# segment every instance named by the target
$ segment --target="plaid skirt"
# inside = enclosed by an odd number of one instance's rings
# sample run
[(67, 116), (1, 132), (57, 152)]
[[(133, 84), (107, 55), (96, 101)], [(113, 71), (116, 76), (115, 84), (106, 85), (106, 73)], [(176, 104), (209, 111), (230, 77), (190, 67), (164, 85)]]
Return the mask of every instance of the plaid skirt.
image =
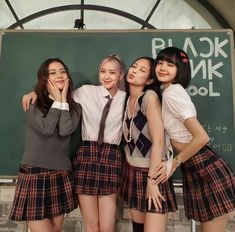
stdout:
[(163, 214), (176, 211), (178, 209), (177, 206), (175, 194), (173, 186), (171, 179), (170, 179), (164, 183), (159, 185), (160, 192), (165, 199), (165, 202), (161, 200), (162, 208), (157, 211), (152, 201), (150, 211), (148, 208), (148, 200), (146, 197), (147, 180), (148, 172), (148, 168), (135, 167), (125, 162), (123, 172), (123, 179), (121, 191), (120, 195), (121, 195), (123, 201), (126, 202), (129, 208), (133, 208), (145, 213), (147, 212)]
[(93, 195), (108, 195), (119, 192), (121, 177), (121, 153), (118, 146), (113, 144), (103, 143), (99, 146), (97, 142), (89, 141), (83, 141), (76, 156), (73, 159), (73, 167), (75, 178), (75, 191), (76, 195), (80, 194)]
[(59, 216), (70, 212), (76, 208), (74, 201), (74, 197), (73, 178), (72, 172), (67, 170), (52, 170), (44, 168), (23, 166), (22, 164), (19, 169), (19, 173), (17, 181), (14, 199), (12, 208), (10, 214), (9, 219), (17, 221), (27, 221), (42, 220), (46, 218), (51, 218)]
[(229, 166), (213, 149), (206, 145), (197, 153), (190, 159), (183, 164), (182, 165), (183, 190), (184, 194), (184, 203), (186, 216), (190, 219), (203, 222), (211, 220), (216, 217), (221, 216), (230, 212), (234, 210), (235, 206), (235, 176), (233, 172)]

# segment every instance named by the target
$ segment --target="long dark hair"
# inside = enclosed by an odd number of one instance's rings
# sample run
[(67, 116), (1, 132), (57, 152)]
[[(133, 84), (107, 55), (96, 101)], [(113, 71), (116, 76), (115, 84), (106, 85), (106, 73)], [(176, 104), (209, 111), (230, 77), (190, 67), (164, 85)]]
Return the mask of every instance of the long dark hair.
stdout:
[(34, 89), (35, 92), (37, 96), (36, 107), (46, 116), (53, 102), (52, 99), (49, 98), (49, 94), (47, 90), (47, 86), (49, 73), (48, 66), (53, 62), (58, 62), (62, 64), (67, 74), (69, 80), (69, 84), (67, 96), (67, 101), (69, 105), (69, 107), (71, 111), (72, 112), (76, 111), (76, 104), (72, 98), (73, 84), (69, 70), (67, 66), (61, 59), (57, 58), (50, 58), (46, 60), (40, 65), (40, 66), (37, 72), (37, 77), (38, 81)]

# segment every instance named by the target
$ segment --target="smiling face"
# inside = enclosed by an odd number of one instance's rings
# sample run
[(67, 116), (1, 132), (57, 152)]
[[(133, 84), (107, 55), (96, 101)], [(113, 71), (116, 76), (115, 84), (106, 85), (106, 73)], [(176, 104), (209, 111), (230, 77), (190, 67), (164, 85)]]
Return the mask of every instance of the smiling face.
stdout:
[(101, 64), (99, 71), (99, 79), (101, 84), (109, 91), (112, 96), (114, 96), (118, 89), (119, 83), (119, 81), (123, 78), (123, 74), (122, 74), (118, 63), (115, 62), (110, 60), (104, 60)]
[(61, 90), (64, 88), (65, 81), (69, 78), (68, 77), (67, 73), (64, 67), (60, 62), (54, 61), (53, 62), (49, 64), (48, 69), (48, 79), (54, 82), (60, 91)]
[(168, 87), (175, 79), (177, 75), (177, 68), (175, 64), (171, 62), (164, 60), (159, 60), (156, 65), (155, 69), (155, 73), (157, 77), (158, 81), (160, 81), (164, 87)]

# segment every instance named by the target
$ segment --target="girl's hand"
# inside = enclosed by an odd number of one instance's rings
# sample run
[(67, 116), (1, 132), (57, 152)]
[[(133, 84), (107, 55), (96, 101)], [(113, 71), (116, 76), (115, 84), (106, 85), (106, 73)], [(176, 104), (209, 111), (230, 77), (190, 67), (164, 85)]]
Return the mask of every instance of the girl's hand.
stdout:
[(35, 91), (31, 92), (23, 96), (22, 101), (22, 106), (24, 111), (27, 111), (29, 108), (30, 103), (34, 104), (36, 102), (37, 98), (37, 96), (35, 92), (33, 92)]
[(167, 161), (163, 161), (154, 169), (154, 173), (153, 177), (155, 185), (156, 184), (163, 183), (169, 179), (175, 171), (177, 167), (177, 165), (174, 161), (174, 158), (171, 167), (170, 165), (170, 170), (167, 170)]
[(67, 102), (67, 96), (69, 84), (69, 80), (68, 78), (65, 82), (65, 84), (61, 94), (62, 100), (62, 102)]
[(47, 89), (50, 95), (53, 97), (54, 101), (62, 102), (61, 101), (61, 93), (60, 91), (54, 82), (48, 79)]
[(161, 194), (159, 190), (159, 188), (157, 184), (154, 184), (153, 180), (152, 179), (148, 179), (147, 186), (147, 190), (146, 192), (147, 196), (146, 196), (148, 199), (148, 208), (150, 211), (152, 202), (152, 200), (157, 211), (162, 208), (161, 200), (165, 201), (164, 197)]
[(167, 161), (162, 161), (154, 170), (154, 174), (152, 175), (152, 179), (153, 179), (155, 184), (158, 184), (166, 181), (169, 177), (167, 175)]

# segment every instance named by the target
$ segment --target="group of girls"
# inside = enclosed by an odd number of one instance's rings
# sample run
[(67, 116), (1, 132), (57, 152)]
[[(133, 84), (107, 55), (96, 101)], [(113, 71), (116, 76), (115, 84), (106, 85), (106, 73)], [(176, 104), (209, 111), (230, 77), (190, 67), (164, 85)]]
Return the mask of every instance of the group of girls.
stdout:
[[(21, 163), (12, 210), (9, 218), (18, 221), (26, 220), (31, 232), (44, 231), (48, 232), (62, 231), (64, 214), (73, 210), (78, 204), (81, 211), (86, 232), (114, 232), (116, 216), (116, 198), (119, 194), (130, 209), (134, 232), (166, 231), (168, 213), (176, 211), (177, 207), (171, 176), (179, 166), (182, 171), (185, 212), (187, 217), (201, 222), (201, 232), (220, 232), (225, 231), (229, 212), (233, 211), (235, 206), (235, 177), (233, 172), (226, 162), (208, 145), (209, 138), (197, 119), (196, 109), (185, 89), (189, 85), (191, 77), (190, 64), (188, 56), (183, 50), (173, 47), (162, 49), (155, 60), (149, 57), (140, 57), (133, 62), (128, 70), (125, 78), (128, 87), (126, 92), (120, 90), (119, 86), (125, 75), (124, 64), (121, 58), (116, 55), (107, 56), (102, 61), (99, 68), (99, 86), (85, 85), (72, 92), (72, 81), (67, 67), (60, 59), (49, 59), (42, 64), (38, 71), (38, 82), (33, 93), (24, 96), (23, 100), (26, 113), (26, 136), (25, 149)], [(72, 166), (68, 156), (68, 142), (77, 125), (82, 114), (82, 143), (72, 161)], [(165, 144), (168, 136), (176, 154), (172, 161), (165, 153)], [(101, 142), (99, 136), (103, 119), (103, 110), (110, 101), (103, 135)], [(119, 145), (123, 136), (124, 140), (125, 160), (122, 159)]]

